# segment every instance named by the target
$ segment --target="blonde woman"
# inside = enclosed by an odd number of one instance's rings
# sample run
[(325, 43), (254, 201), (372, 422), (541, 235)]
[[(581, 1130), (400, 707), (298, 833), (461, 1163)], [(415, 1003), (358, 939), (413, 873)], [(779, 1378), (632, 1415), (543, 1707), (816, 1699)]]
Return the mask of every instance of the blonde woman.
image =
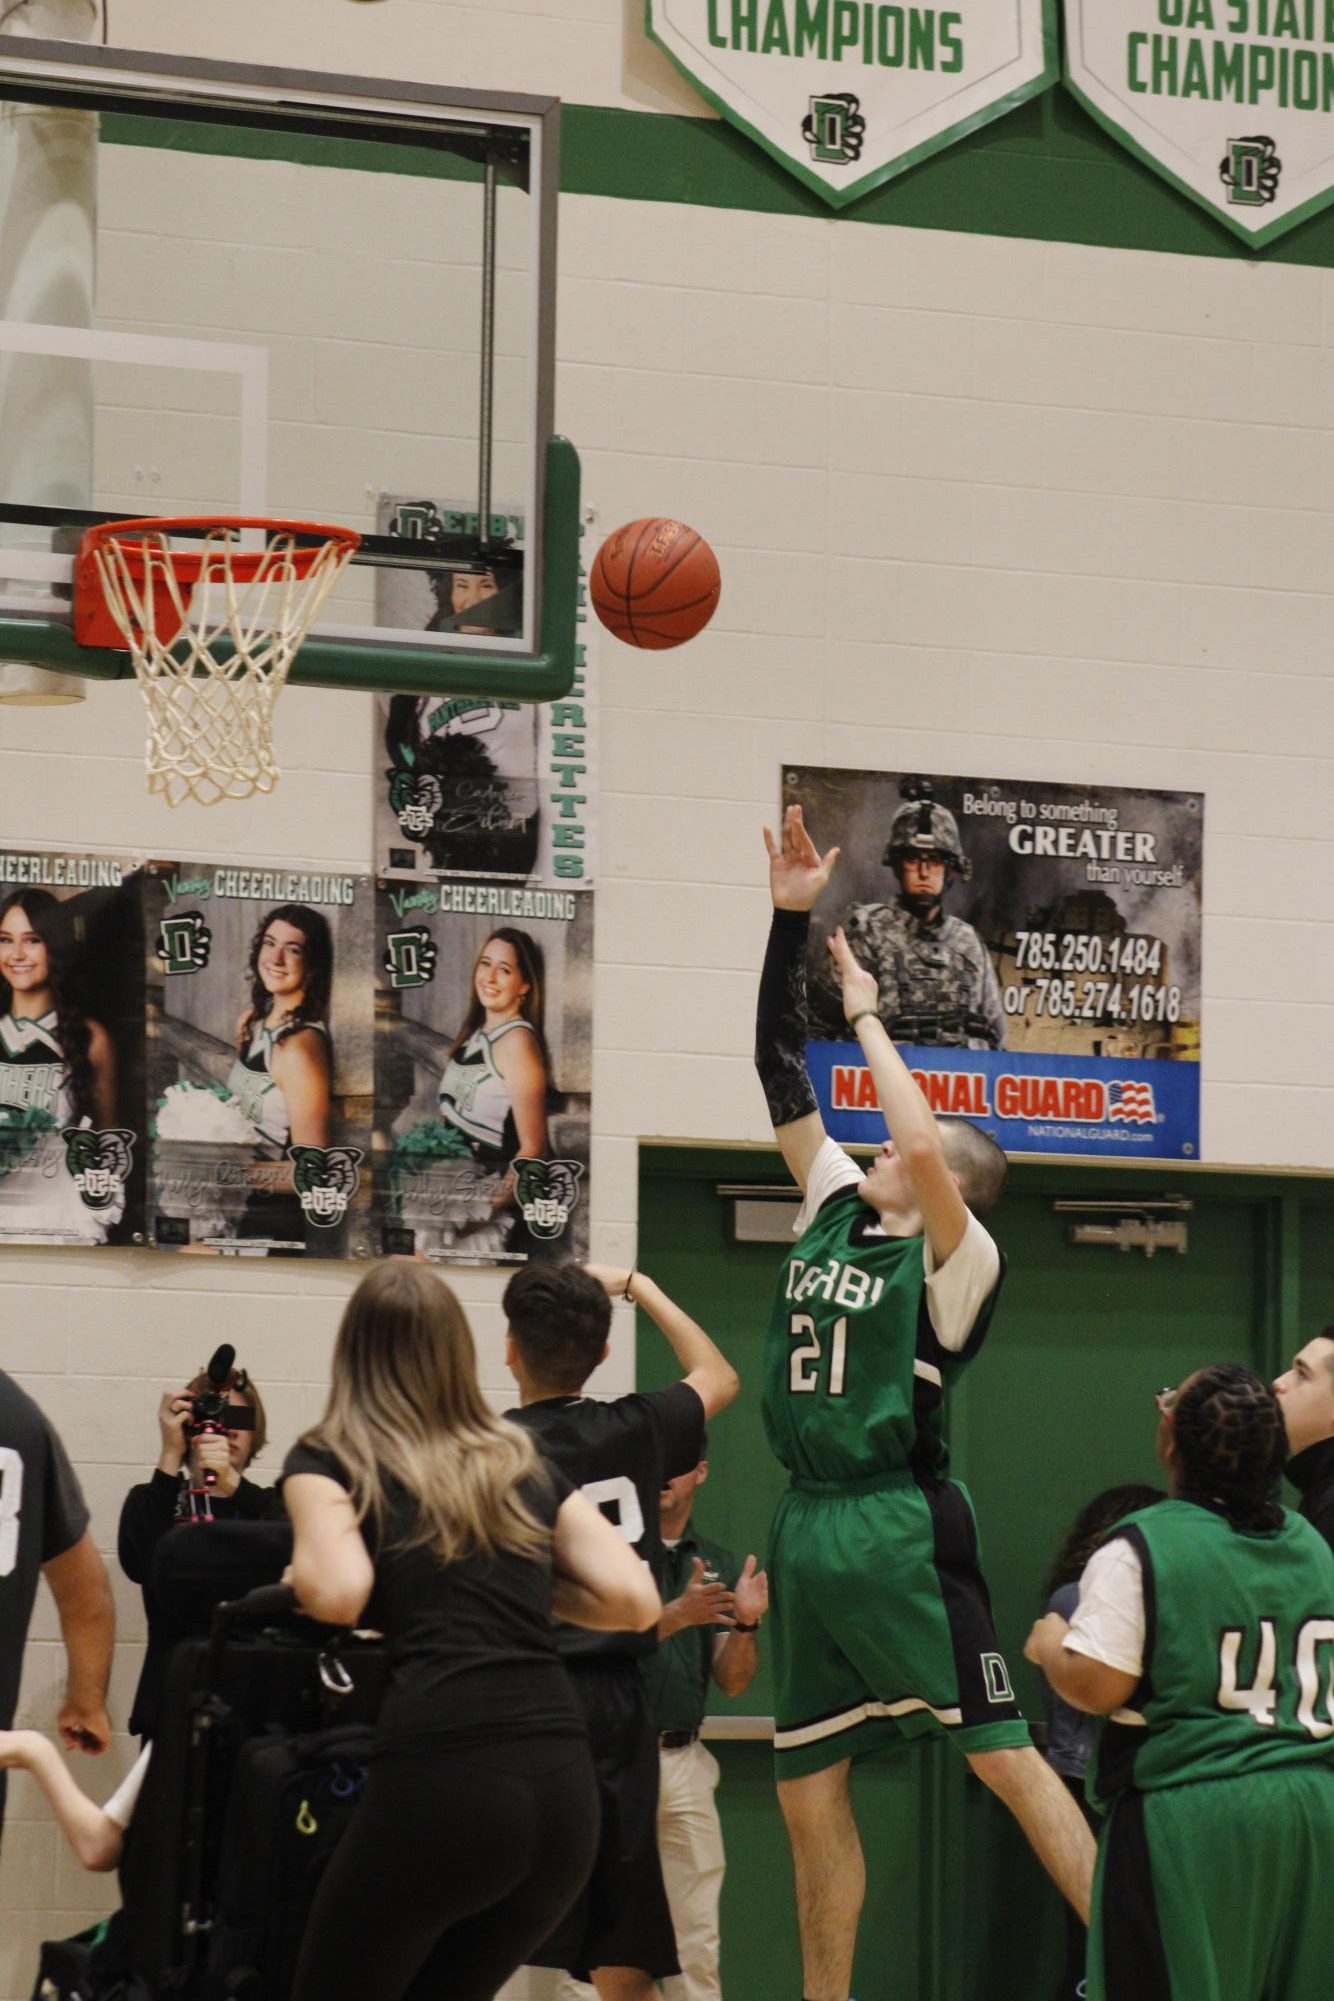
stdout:
[(586, 1733), (554, 1645), (552, 1614), (605, 1630), (648, 1629), (661, 1609), (649, 1572), (595, 1508), (543, 1462), (527, 1433), (492, 1414), (479, 1391), (471, 1332), (455, 1295), (425, 1265), (391, 1260), (368, 1273), (348, 1303), (338, 1335), (326, 1415), (288, 1456), (283, 1492), (295, 1533), (292, 1578), (302, 1607), (319, 1620), (378, 1627), (390, 1640), (391, 1674), (364, 1800), (320, 1887), (308, 1925), (292, 2001), (487, 2000), (545, 1937), (581, 1891), (594, 1857), (599, 1813)]

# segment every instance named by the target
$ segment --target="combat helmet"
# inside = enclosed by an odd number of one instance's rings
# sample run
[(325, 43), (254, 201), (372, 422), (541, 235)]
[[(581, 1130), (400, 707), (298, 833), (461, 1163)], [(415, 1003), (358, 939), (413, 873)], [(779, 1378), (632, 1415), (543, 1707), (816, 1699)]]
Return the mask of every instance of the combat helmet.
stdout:
[(882, 863), (896, 869), (901, 860), (915, 853), (936, 852), (943, 857), (948, 869), (965, 882), (971, 878), (972, 865), (962, 849), (957, 822), (952, 811), (926, 796), (910, 799), (899, 807), (891, 822), (889, 840), (882, 856)]

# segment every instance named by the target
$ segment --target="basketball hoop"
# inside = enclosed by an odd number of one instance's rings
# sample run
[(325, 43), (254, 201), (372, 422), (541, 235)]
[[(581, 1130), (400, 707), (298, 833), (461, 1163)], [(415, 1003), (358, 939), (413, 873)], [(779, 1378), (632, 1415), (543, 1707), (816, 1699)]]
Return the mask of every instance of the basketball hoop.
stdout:
[[(297, 650), (362, 538), (354, 530), (299, 521), (250, 517), (185, 517), (112, 521), (85, 531), (75, 564), (73, 633), (83, 646), (128, 646), (148, 709), (147, 785), (174, 806), (191, 797), (204, 805), (270, 791), (280, 776), (272, 745), (272, 712)], [(262, 530), (264, 548), (241, 548), (237, 531)], [(171, 536), (193, 536), (189, 549), (172, 550)]]

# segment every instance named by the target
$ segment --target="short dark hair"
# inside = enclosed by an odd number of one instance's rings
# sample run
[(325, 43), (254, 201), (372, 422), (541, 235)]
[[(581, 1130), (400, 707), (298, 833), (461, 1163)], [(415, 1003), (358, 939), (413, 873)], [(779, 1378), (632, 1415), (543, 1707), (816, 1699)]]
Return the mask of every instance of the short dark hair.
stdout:
[(1003, 1195), (1008, 1173), (1008, 1158), (996, 1140), (982, 1128), (961, 1117), (944, 1117), (937, 1120), (947, 1164), (959, 1179), (962, 1194), (967, 1207), (980, 1218), (990, 1214), (998, 1205)]
[(527, 1264), (515, 1273), (505, 1288), (502, 1302), (510, 1329), (527, 1371), (536, 1383), (554, 1390), (580, 1389), (601, 1359), (611, 1325), (611, 1301), (601, 1284), (576, 1263), (554, 1265)]

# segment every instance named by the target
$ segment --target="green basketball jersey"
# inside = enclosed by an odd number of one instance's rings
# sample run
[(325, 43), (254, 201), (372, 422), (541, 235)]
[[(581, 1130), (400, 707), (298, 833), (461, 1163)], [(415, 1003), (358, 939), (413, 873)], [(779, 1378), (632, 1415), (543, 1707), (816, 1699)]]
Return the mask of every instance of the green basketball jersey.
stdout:
[(876, 1214), (849, 1184), (824, 1200), (787, 1259), (769, 1323), (764, 1360), (763, 1413), (768, 1442), (780, 1462), (799, 1480), (847, 1483), (910, 1468), (944, 1472), (948, 1457), (942, 1433), (943, 1389), (982, 1343), (996, 1294), (986, 1301), (962, 1352), (946, 1351), (937, 1338), (927, 1310), (923, 1237), (887, 1237)]
[(1104, 1727), (1091, 1790), (1104, 1802), (1127, 1788), (1146, 1790), (1228, 1777), (1297, 1762), (1334, 1759), (1334, 1552), (1307, 1522), (1285, 1510), (1281, 1527), (1266, 1533), (1235, 1530), (1221, 1514), (1191, 1501), (1171, 1500), (1142, 1511), (1117, 1527), (1139, 1557), (1143, 1578), (1146, 1625), (1142, 1680), (1126, 1706)]

